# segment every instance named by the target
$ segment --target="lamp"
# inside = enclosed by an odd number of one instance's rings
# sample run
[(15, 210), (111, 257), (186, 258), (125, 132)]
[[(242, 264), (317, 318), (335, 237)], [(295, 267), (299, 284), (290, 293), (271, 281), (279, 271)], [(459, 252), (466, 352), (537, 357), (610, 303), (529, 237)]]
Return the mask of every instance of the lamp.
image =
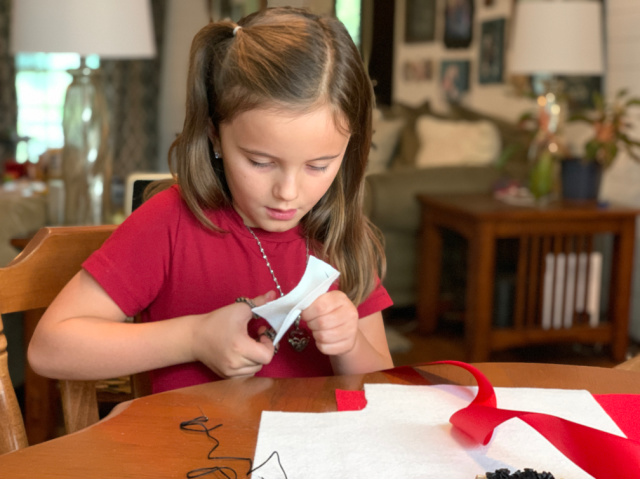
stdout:
[(603, 73), (603, 38), (602, 33), (601, 2), (593, 0), (520, 0), (516, 5), (510, 63), (510, 72), (519, 74), (588, 75), (597, 75)]
[(544, 79), (544, 91), (538, 96), (539, 116), (539, 132), (530, 149), (530, 155), (540, 162), (532, 168), (531, 189), (536, 198), (546, 197), (552, 191), (554, 159), (559, 154), (561, 146), (557, 136), (565, 110), (561, 105), (561, 86), (558, 81), (558, 75), (599, 75), (603, 73), (603, 48), (602, 7), (601, 2), (594, 0), (520, 0), (515, 7), (513, 34), (508, 70), (513, 74), (533, 75)]
[(111, 155), (109, 147), (109, 117), (100, 72), (87, 67), (85, 61), (86, 55), (97, 54), (102, 58), (117, 59), (150, 58), (156, 55), (150, 0), (20, 0), (13, 3), (11, 31), (11, 53), (32, 52), (59, 53), (78, 53), (81, 57), (80, 68), (70, 71), (73, 78), (66, 92), (63, 116), (64, 143), (62, 165), (65, 195), (65, 223), (70, 225), (99, 224), (109, 220), (109, 204), (111, 173)]

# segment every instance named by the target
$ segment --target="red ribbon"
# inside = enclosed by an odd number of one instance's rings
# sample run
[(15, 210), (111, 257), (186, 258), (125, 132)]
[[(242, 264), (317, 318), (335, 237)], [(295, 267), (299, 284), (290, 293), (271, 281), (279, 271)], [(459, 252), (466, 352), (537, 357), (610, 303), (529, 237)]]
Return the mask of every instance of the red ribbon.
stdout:
[[(451, 423), (477, 442), (486, 445), (490, 440), (495, 428), (511, 418), (519, 418), (535, 429), (570, 460), (589, 474), (597, 478), (640, 478), (640, 441), (622, 437), (589, 427), (548, 414), (510, 410), (497, 408), (497, 401), (493, 387), (486, 377), (474, 366), (459, 361), (439, 361), (430, 364), (451, 364), (465, 369), (473, 375), (478, 385), (477, 395), (469, 405), (453, 414), (450, 419)], [(408, 370), (400, 368), (400, 378), (407, 380)], [(367, 403), (360, 400), (359, 410)], [(395, 375), (395, 370), (386, 373)], [(357, 401), (352, 396), (350, 401)]]

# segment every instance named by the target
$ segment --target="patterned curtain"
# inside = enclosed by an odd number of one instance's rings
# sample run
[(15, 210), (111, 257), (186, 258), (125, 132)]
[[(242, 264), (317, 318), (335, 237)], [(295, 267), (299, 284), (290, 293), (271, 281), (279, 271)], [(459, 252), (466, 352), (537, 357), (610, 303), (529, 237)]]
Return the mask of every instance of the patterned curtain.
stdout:
[(6, 159), (15, 157), (15, 146), (17, 119), (17, 104), (15, 84), (15, 73), (14, 58), (9, 51), (9, 35), (11, 4), (11, 0), (0, 0), (0, 171), (4, 171), (4, 163)]
[(157, 54), (154, 59), (144, 60), (105, 60), (101, 62), (101, 68), (106, 97), (110, 114), (110, 127), (113, 157), (113, 181), (124, 181), (129, 173), (136, 171), (146, 171), (153, 170), (158, 153), (158, 124), (161, 63), (166, 6), (166, 0), (152, 0), (152, 5)]

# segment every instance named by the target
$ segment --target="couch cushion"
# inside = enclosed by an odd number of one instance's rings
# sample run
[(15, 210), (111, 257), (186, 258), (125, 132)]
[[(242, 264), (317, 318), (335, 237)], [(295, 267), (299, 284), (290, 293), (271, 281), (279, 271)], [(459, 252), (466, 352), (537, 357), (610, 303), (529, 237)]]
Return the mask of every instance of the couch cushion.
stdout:
[(365, 212), (377, 227), (382, 229), (385, 234), (390, 230), (396, 230), (416, 234), (420, 226), (420, 207), (417, 198), (418, 194), (490, 193), (492, 188), (501, 176), (501, 171), (492, 166), (471, 166), (467, 167), (444, 167), (424, 169), (408, 168), (402, 170), (398, 169), (384, 173), (366, 176)]
[(429, 114), (433, 115), (429, 102), (426, 102), (417, 107), (412, 107), (400, 104), (397, 104), (390, 108), (389, 114), (405, 120), (404, 128), (402, 129), (397, 154), (393, 160), (392, 164), (392, 168), (400, 168), (409, 166), (413, 167), (415, 164), (415, 157), (419, 147), (419, 143), (417, 138), (415, 125), (418, 118), (423, 115)]
[(511, 158), (505, 167), (505, 172), (514, 178), (522, 179), (526, 168), (526, 149), (531, 140), (528, 132), (520, 128), (517, 124), (504, 119), (469, 109), (460, 104), (451, 104), (449, 112), (437, 112), (432, 109), (428, 101), (416, 107), (400, 104), (396, 104), (389, 108), (387, 116), (401, 117), (405, 119), (405, 125), (402, 130), (397, 152), (391, 164), (391, 169), (404, 169), (408, 167), (415, 167), (415, 159), (420, 146), (415, 124), (419, 118), (425, 115), (447, 120), (457, 120), (478, 121), (487, 120), (497, 127), (499, 132), (503, 149), (517, 147), (516, 149), (519, 153)]
[(491, 164), (500, 156), (501, 144), (500, 134), (496, 126), (487, 120), (477, 121), (460, 121), (439, 119), (429, 115), (423, 115), (416, 120), (416, 131), (420, 146), (416, 155), (415, 165), (420, 168), (443, 166), (481, 166)]
[(401, 131), (405, 123), (404, 119), (400, 117), (394, 118), (388, 118), (378, 109), (374, 109), (372, 121), (373, 127), (372, 144), (368, 159), (368, 163), (366, 173), (368, 174), (386, 171), (390, 165), (396, 150), (399, 140)]

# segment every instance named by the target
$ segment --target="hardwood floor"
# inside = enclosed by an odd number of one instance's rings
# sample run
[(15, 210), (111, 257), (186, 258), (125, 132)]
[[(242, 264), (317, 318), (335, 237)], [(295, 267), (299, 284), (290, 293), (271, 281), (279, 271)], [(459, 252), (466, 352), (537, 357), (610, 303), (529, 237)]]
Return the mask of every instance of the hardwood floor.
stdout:
[[(454, 319), (440, 321), (436, 333), (426, 336), (417, 332), (417, 323), (415, 319), (415, 310), (410, 308), (392, 309), (385, 312), (385, 324), (393, 330), (390, 341), (395, 366), (418, 364), (438, 360), (455, 360), (466, 361), (463, 337), (463, 326), (461, 321)], [(561, 344), (552, 344), (494, 352), (489, 361), (504, 362), (529, 362), (563, 364), (571, 364), (606, 367), (613, 367), (616, 363), (611, 359), (608, 349), (601, 345)], [(640, 345), (630, 341), (629, 354), (634, 355), (640, 353)]]

